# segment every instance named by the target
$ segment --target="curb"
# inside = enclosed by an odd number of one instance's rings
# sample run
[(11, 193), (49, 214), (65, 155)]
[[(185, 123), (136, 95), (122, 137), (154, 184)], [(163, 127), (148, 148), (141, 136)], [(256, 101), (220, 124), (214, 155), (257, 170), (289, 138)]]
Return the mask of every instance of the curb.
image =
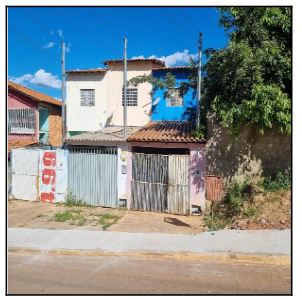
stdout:
[(154, 259), (177, 259), (207, 262), (239, 264), (255, 264), (266, 265), (291, 266), (291, 257), (282, 255), (260, 255), (236, 253), (201, 253), (179, 252), (166, 252), (166, 253), (142, 251), (132, 251), (120, 252), (96, 250), (83, 250), (61, 249), (44, 250), (32, 248), (26, 248), (12, 247), (7, 249), (9, 254), (29, 254), (27, 255), (36, 254), (54, 256), (75, 256), (98, 257), (107, 256), (126, 257), (130, 257)]

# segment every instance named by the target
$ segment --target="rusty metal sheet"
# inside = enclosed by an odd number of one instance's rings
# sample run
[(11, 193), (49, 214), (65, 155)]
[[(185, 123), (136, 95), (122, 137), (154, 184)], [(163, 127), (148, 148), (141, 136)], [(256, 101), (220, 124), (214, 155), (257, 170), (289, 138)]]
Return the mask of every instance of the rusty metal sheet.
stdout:
[(207, 175), (206, 178), (205, 183), (206, 181), (206, 190), (205, 188), (206, 194), (206, 199), (210, 201), (218, 201), (222, 200), (224, 193), (223, 183), (223, 179), (221, 177), (212, 175)]

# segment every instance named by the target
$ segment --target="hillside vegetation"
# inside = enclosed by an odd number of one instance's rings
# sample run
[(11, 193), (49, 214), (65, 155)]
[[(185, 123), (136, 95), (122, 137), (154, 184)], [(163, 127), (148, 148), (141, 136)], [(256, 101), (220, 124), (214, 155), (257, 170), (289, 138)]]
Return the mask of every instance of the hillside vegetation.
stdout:
[(235, 181), (230, 185), (222, 202), (214, 203), (207, 213), (204, 219), (209, 230), (230, 229), (281, 229), (290, 228), (291, 224), (291, 173), (290, 169), (282, 173), (277, 173), (275, 177), (265, 177), (253, 182), (246, 180), (241, 183)]

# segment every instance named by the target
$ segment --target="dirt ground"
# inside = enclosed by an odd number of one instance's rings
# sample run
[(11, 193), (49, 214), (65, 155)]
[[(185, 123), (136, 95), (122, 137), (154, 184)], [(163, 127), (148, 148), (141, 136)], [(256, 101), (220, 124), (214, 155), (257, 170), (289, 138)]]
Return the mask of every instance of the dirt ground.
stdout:
[(251, 230), (266, 229), (285, 229), (291, 227), (291, 191), (279, 191), (277, 192), (268, 192), (264, 194), (260, 194), (254, 197), (250, 203), (247, 203), (247, 206), (253, 207), (258, 212), (253, 216), (247, 217), (243, 215), (229, 227), (232, 229), (247, 229)]
[[(81, 206), (71, 207), (67, 207), (63, 204), (54, 204), (29, 201), (16, 200), (10, 199), (8, 202), (8, 227), (15, 227), (41, 228), (50, 229), (72, 229), (95, 230), (101, 230), (129, 232), (143, 232), (150, 233), (150, 232), (179, 234), (193, 234), (201, 232), (206, 229), (201, 216), (180, 216), (176, 215), (145, 212), (129, 211), (125, 209), (114, 209), (98, 207), (86, 207)], [(72, 220), (68, 220), (61, 222), (55, 220), (57, 213), (66, 213), (67, 210), (74, 215), (85, 219), (85, 223), (79, 223)], [(104, 227), (103, 222), (100, 222), (100, 219), (103, 215), (112, 217), (114, 223), (111, 226), (110, 219), (108, 227)]]

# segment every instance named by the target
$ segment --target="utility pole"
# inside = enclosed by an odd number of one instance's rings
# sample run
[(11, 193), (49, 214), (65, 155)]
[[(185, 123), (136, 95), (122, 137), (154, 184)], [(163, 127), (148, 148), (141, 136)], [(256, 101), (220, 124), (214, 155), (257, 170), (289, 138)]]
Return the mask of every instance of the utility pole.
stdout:
[(62, 45), (62, 59), (61, 63), (62, 67), (62, 146), (64, 143), (64, 141), (66, 137), (66, 114), (65, 95), (65, 43), (63, 40)]
[(123, 113), (124, 119), (124, 137), (126, 140), (127, 136), (127, 40), (128, 39), (124, 38), (124, 84), (123, 89), (124, 87), (124, 93), (123, 97), (124, 101), (124, 115)]
[(197, 130), (200, 126), (200, 110), (201, 92), (201, 75), (202, 57), (202, 32), (200, 32), (199, 34), (199, 38), (198, 57), (198, 72), (197, 91), (197, 113), (196, 124)]

